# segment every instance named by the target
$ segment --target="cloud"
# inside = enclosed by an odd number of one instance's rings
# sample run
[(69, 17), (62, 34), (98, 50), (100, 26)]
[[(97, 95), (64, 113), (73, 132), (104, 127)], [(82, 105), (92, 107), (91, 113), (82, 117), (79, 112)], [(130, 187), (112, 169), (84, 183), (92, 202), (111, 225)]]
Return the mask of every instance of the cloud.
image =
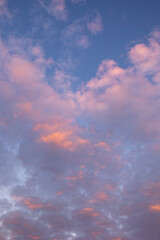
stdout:
[[(42, 48), (25, 39), (13, 39), (9, 41), (0, 41), (0, 131), (0, 185), (1, 189), (0, 204), (0, 213), (1, 217), (0, 234), (0, 239), (34, 239), (47, 240), (73, 239), (82, 240), (95, 238), (112, 240), (159, 239), (159, 211), (160, 207), (159, 196), (160, 183), (159, 178), (159, 151), (160, 147), (159, 140), (160, 131), (159, 127), (160, 115), (158, 110), (160, 106), (159, 97), (159, 53), (160, 41), (158, 32), (154, 32), (149, 38), (147, 43), (136, 44), (128, 51), (128, 57), (131, 62), (129, 66), (125, 68), (120, 67), (115, 61), (106, 59), (99, 65), (96, 76), (81, 86), (77, 91), (73, 91), (69, 83), (70, 75), (63, 70), (56, 68), (53, 77), (54, 85), (50, 84), (48, 80), (47, 69), (55, 62), (51, 59), (46, 58)], [(75, 26), (70, 25), (70, 33), (66, 32), (70, 37), (75, 31)], [(83, 26), (78, 22), (76, 26), (81, 34), (84, 30)], [(60, 91), (61, 86), (67, 86), (66, 91)], [(86, 123), (85, 127), (80, 126), (82, 120)]]
[(57, 90), (62, 92), (69, 91), (70, 91), (72, 84), (75, 80), (78, 80), (75, 77), (70, 74), (66, 73), (62, 68), (62, 65), (60, 69), (56, 68), (54, 72), (54, 77), (53, 75), (52, 83), (55, 89), (57, 89)]
[[(116, 125), (116, 120), (121, 121), (121, 128), (124, 128), (131, 133), (137, 129), (137, 134), (152, 135), (157, 133), (159, 115), (156, 110), (159, 104), (157, 97), (159, 86), (158, 81), (156, 82), (157, 77), (159, 73), (159, 40), (152, 38), (150, 38), (148, 46), (144, 44), (139, 44), (132, 48), (129, 53), (129, 57), (134, 65), (126, 69), (121, 69), (113, 60), (104, 60), (98, 69), (97, 76), (87, 83), (86, 87), (81, 93), (79, 92), (77, 96), (81, 104), (82, 109), (86, 110), (86, 113), (89, 112), (94, 115), (96, 120), (96, 115), (101, 117), (101, 119), (106, 118), (106, 125), (112, 127), (112, 120)], [(153, 74), (148, 79), (145, 77), (149, 74)], [(152, 108), (153, 100), (156, 108)], [(154, 114), (157, 118), (151, 118)], [(152, 104), (150, 103), (152, 98)]]
[(66, 44), (72, 47), (73, 46), (77, 46), (84, 49), (89, 47), (90, 43), (89, 37), (88, 36), (86, 32), (85, 26), (85, 22), (84, 19), (78, 19), (74, 21), (72, 23), (66, 27), (67, 28), (63, 30), (62, 35), (62, 39), (65, 43)]
[(85, 4), (87, 1), (88, 0), (71, 0), (71, 2), (76, 4), (79, 3)]
[(95, 16), (90, 18), (91, 19), (88, 19), (87, 25), (88, 29), (91, 33), (96, 35), (97, 34), (103, 30), (102, 18), (100, 14), (97, 12)]
[(7, 7), (7, 0), (0, 0), (0, 17), (5, 17), (3, 16), (8, 17), (10, 16), (10, 14)]
[(157, 37), (151, 37), (150, 36), (148, 45), (144, 44), (145, 43), (138, 44), (130, 50), (129, 55), (129, 57), (132, 62), (137, 70), (138, 70), (144, 74), (153, 74), (158, 71), (160, 60), (160, 48), (159, 43)]
[(47, 6), (46, 3), (44, 0), (39, 0), (42, 7), (44, 7), (47, 11), (47, 12), (58, 20), (60, 20), (65, 21), (67, 18), (68, 14), (68, 10), (66, 8), (65, 0), (50, 0), (49, 4)]
[(62, 35), (62, 40), (65, 44), (66, 45), (71, 47), (75, 46), (86, 49), (87, 48), (91, 45), (91, 42), (89, 36), (88, 31), (95, 35), (102, 31), (102, 22), (101, 15), (98, 13), (96, 13), (96, 16), (90, 17), (85, 16), (85, 17), (77, 19), (70, 24), (63, 30)]

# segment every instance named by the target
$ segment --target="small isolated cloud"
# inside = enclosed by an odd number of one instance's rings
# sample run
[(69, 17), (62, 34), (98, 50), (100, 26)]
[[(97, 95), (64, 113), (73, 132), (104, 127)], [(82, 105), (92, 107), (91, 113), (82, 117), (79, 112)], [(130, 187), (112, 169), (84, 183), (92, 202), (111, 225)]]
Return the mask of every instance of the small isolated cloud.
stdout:
[(66, 8), (65, 0), (51, 0), (49, 4), (47, 5), (46, 6), (46, 2), (43, 0), (38, 1), (40, 2), (41, 6), (45, 8), (49, 14), (56, 18), (58, 20), (66, 21), (65, 20), (67, 19), (68, 13), (68, 12)]
[(92, 17), (88, 20), (87, 25), (88, 29), (91, 33), (96, 35), (97, 33), (101, 32), (103, 28), (102, 19), (101, 15), (98, 13), (96, 13), (96, 16)]

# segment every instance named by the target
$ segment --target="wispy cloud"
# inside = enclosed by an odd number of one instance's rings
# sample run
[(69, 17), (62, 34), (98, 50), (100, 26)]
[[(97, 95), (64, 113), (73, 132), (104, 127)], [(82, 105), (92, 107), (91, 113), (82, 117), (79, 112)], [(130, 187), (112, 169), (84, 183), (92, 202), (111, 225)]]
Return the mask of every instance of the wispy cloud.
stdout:
[(88, 1), (86, 0), (71, 0), (72, 3), (77, 3), (75, 4), (79, 3), (84, 4)]
[(80, 47), (84, 48), (84, 49), (89, 47), (91, 43), (89, 36), (88, 31), (95, 35), (102, 31), (103, 27), (102, 26), (102, 19), (100, 14), (96, 12), (96, 16), (88, 17), (86, 16), (82, 18), (77, 19), (74, 21), (63, 30), (62, 35), (62, 39), (65, 44), (71, 46), (69, 47), (76, 46)]
[(100, 14), (99, 14), (97, 11), (95, 16), (89, 18), (87, 24), (88, 29), (91, 33), (95, 34), (95, 35), (103, 30), (102, 18)]
[(65, 21), (67, 18), (68, 14), (68, 10), (66, 8), (65, 0), (50, 0), (49, 4), (45, 4), (47, 3), (43, 0), (39, 0), (40, 4), (47, 10), (47, 12), (58, 20), (60, 20)]
[(85, 22), (84, 19), (77, 19), (72, 23), (65, 28), (62, 34), (62, 40), (64, 40), (64, 43), (69, 45), (72, 46), (78, 46), (84, 48), (85, 48), (89, 47), (90, 43), (89, 38), (86, 32), (85, 26)]
[(0, 0), (0, 17), (5, 17), (3, 16), (7, 17), (10, 17), (11, 15), (8, 10), (7, 5), (7, 1), (9, 0)]

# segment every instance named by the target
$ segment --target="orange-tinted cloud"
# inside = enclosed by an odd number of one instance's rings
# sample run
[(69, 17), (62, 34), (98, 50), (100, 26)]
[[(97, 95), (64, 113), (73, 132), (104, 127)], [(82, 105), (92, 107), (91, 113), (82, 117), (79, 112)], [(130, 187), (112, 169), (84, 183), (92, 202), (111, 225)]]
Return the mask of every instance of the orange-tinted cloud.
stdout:
[(109, 200), (109, 198), (106, 194), (105, 192), (101, 192), (97, 194), (97, 199), (101, 201), (108, 200)]
[(28, 198), (22, 197), (13, 196), (13, 199), (22, 203), (27, 207), (32, 210), (39, 209), (48, 208), (52, 207), (52, 204), (51, 203), (45, 204), (40, 203), (35, 201), (35, 199)]
[(63, 193), (62, 191), (59, 192), (58, 193), (57, 191), (56, 196), (60, 196), (64, 194)]
[(32, 239), (37, 240), (41, 238), (37, 236), (36, 236), (29, 235), (28, 237)]
[(73, 180), (73, 181), (82, 179), (83, 177), (83, 172), (80, 170), (78, 174), (78, 176), (71, 176), (65, 178), (68, 180)]
[(43, 136), (39, 139), (42, 141), (48, 143), (52, 143), (52, 142), (58, 145), (63, 148), (70, 149), (68, 150), (73, 150), (73, 146), (72, 148), (73, 142), (70, 140), (67, 139), (72, 135), (72, 132), (55, 132), (51, 134), (46, 136)]
[(95, 211), (94, 210), (93, 208), (86, 208), (82, 209), (80, 212), (79, 210), (79, 214), (85, 215), (93, 217), (96, 217), (100, 215), (101, 214)]
[(113, 238), (115, 239), (111, 239), (114, 240), (122, 240), (122, 238)]
[(39, 139), (39, 141), (46, 143), (53, 143), (62, 148), (64, 148), (71, 151), (75, 150), (78, 146), (88, 145), (89, 143), (89, 141), (78, 136), (77, 135), (77, 129), (70, 126), (70, 123), (61, 119), (57, 119), (59, 120), (52, 121), (54, 122), (49, 124), (48, 123), (38, 124), (34, 126), (33, 131), (35, 131), (39, 132), (41, 136)]
[(27, 200), (25, 200), (24, 203), (26, 206), (32, 210), (38, 209), (41, 208), (48, 208), (52, 207), (52, 204), (37, 204), (39, 203), (35, 204), (31, 202), (33, 201)]
[(150, 207), (149, 207), (151, 211), (158, 212), (160, 212), (160, 204), (156, 204), (154, 205), (150, 205)]
[(91, 203), (101, 202), (105, 201), (110, 200), (110, 197), (104, 192), (98, 192), (96, 195), (96, 197), (88, 201)]
[(96, 144), (95, 143), (95, 147), (103, 148), (107, 151), (111, 151), (111, 149), (109, 145), (105, 142), (100, 142)]
[(101, 236), (101, 232), (91, 232), (91, 235), (95, 238), (99, 236), (100, 234)]

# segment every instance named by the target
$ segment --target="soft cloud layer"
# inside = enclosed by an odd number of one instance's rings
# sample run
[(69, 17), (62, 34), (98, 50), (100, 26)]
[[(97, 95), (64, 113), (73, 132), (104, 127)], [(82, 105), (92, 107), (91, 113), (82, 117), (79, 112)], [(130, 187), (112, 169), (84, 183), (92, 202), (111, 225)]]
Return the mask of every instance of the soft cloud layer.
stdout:
[[(160, 135), (159, 121), (160, 93), (159, 79), (160, 73), (160, 45), (159, 32), (154, 32), (146, 44), (137, 44), (130, 49), (128, 55), (131, 65), (125, 68), (120, 68), (115, 61), (106, 59), (99, 66), (95, 77), (90, 80), (76, 91), (71, 90), (70, 77), (63, 71), (55, 68), (51, 84), (48, 80), (47, 69), (55, 63), (52, 59), (45, 58), (42, 48), (30, 42), (14, 39), (4, 42), (1, 38), (0, 45), (0, 133), (0, 160), (1, 164), (0, 175), (1, 194), (0, 199), (0, 213), (1, 217), (0, 232), (0, 239), (5, 240), (35, 239), (46, 240), (76, 239), (81, 240), (99, 239), (118, 240), (150, 239), (159, 240), (160, 233), (159, 228), (160, 198), (159, 157), (160, 147), (159, 143)], [(75, 30), (74, 25), (71, 25), (64, 34), (66, 38), (71, 36)], [(80, 36), (82, 36), (83, 31), (78, 24)], [(63, 86), (67, 86), (65, 91), (62, 92)]]

